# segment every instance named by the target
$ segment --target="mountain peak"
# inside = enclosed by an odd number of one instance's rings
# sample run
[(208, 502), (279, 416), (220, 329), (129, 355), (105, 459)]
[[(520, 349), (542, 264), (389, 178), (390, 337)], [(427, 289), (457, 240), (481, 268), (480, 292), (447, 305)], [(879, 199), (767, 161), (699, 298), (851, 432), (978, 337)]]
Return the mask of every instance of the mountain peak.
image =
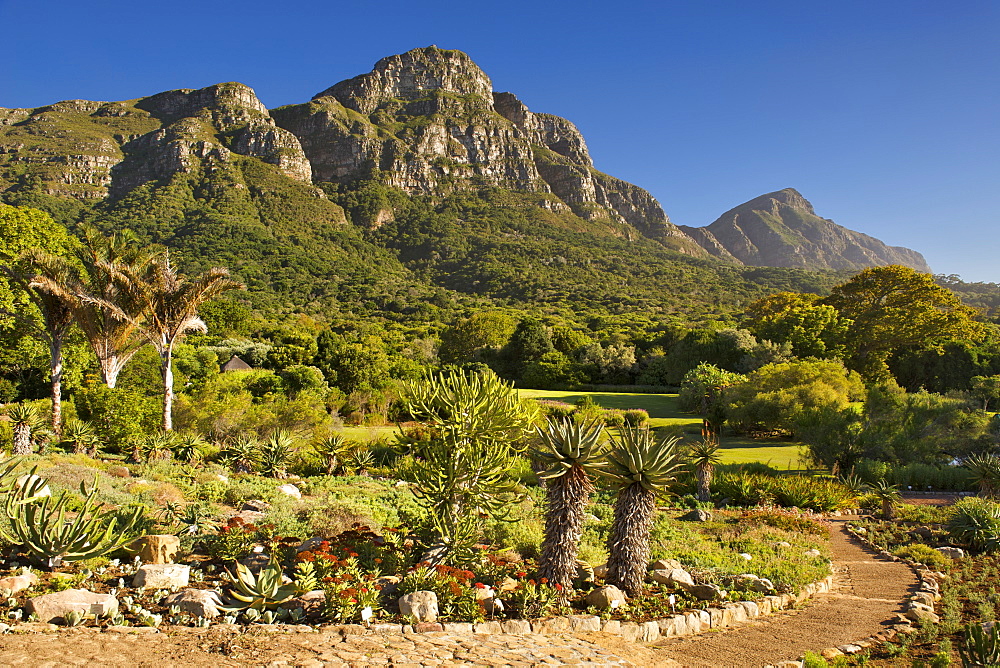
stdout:
[(434, 45), (383, 58), (376, 63), (372, 71), (339, 83), (317, 94), (313, 99), (324, 97), (334, 97), (344, 105), (362, 113), (370, 113), (387, 99), (413, 99), (426, 96), (433, 91), (441, 91), (464, 95), (477, 95), (486, 100), (492, 100), (492, 81), (463, 51), (440, 49)]

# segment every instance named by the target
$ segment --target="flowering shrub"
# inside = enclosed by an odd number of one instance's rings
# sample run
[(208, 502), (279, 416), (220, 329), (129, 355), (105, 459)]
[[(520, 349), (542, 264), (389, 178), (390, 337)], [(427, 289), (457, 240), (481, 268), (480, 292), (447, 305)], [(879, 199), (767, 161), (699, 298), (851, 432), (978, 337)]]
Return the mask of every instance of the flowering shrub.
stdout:
[(246, 522), (241, 517), (234, 517), (221, 527), (216, 535), (207, 537), (205, 543), (210, 554), (216, 558), (229, 561), (235, 561), (251, 550), (256, 545), (268, 541), (272, 527), (268, 525), (258, 525)]
[[(547, 578), (542, 578), (537, 581), (534, 579), (520, 580), (512, 591), (504, 592), (503, 600), (513, 615), (522, 618), (536, 618), (550, 616), (559, 610), (563, 596), (563, 590), (560, 584), (549, 585)], [(522, 571), (516, 574), (523, 578), (528, 574)]]
[(829, 537), (831, 527), (829, 523), (817, 517), (813, 517), (796, 510), (776, 507), (758, 507), (744, 511), (738, 520), (740, 524), (748, 527), (764, 525), (794, 532), (810, 534)]
[(482, 621), (485, 617), (485, 608), (477, 598), (476, 587), (472, 585), (476, 575), (471, 571), (443, 565), (431, 566), (425, 563), (420, 563), (405, 576), (399, 584), (396, 592), (399, 596), (418, 591), (433, 591), (437, 596), (440, 617), (447, 619), (459, 619), (465, 621)]

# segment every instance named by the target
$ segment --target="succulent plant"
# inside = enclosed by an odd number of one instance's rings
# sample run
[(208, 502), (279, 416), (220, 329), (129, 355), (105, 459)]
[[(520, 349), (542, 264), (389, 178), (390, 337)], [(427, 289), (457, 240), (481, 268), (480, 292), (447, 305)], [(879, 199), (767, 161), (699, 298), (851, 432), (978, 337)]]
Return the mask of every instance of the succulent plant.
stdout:
[(545, 531), (539, 563), (539, 575), (567, 590), (571, 588), (576, 569), (578, 545), (581, 536), (586, 505), (593, 490), (591, 476), (606, 466), (603, 449), (605, 432), (603, 426), (597, 423), (581, 424), (567, 418), (562, 420), (549, 420), (546, 429), (537, 428), (541, 446), (532, 450), (533, 457), (547, 467), (537, 475), (547, 481)]
[(658, 441), (647, 427), (625, 427), (614, 440), (614, 447), (607, 456), (607, 467), (600, 471), (601, 475), (611, 481), (618, 489), (608, 547), (609, 552), (607, 582), (618, 586), (630, 596), (638, 595), (641, 590), (646, 568), (649, 561), (649, 533), (655, 517), (657, 496), (665, 491), (683, 465), (683, 459), (678, 447), (679, 437), (669, 437)]
[(80, 491), (84, 498), (83, 505), (72, 519), (67, 519), (66, 512), (70, 498), (64, 490), (57, 499), (39, 495), (48, 483), (32, 471), (22, 486), (6, 495), (5, 511), (10, 523), (11, 534), (3, 536), (11, 543), (22, 545), (32, 557), (51, 569), (66, 561), (75, 561), (102, 556), (135, 539), (135, 530), (143, 516), (143, 509), (139, 506), (123, 512), (104, 509), (103, 505), (95, 501), (97, 491), (96, 486), (89, 489), (81, 482)]
[(235, 574), (228, 573), (233, 586), (229, 594), (236, 602), (223, 606), (224, 609), (234, 611), (251, 609), (259, 611), (274, 608), (293, 597), (296, 592), (295, 584), (282, 584), (282, 569), (274, 558), (256, 575), (244, 564), (237, 562)]
[(79, 610), (70, 610), (64, 614), (63, 618), (66, 626), (72, 627), (80, 625), (84, 621), (85, 617), (84, 613)]
[(959, 649), (963, 667), (988, 666), (1000, 665), (1000, 634), (996, 625), (985, 631), (981, 624), (974, 623), (965, 626), (965, 639)]

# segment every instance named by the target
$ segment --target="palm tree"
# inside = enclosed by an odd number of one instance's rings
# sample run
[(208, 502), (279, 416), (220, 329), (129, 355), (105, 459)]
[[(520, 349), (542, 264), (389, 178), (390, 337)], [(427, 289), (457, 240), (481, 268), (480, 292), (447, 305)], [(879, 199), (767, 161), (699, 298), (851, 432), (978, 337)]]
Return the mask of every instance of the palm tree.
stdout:
[(538, 475), (540, 479), (548, 482), (546, 489), (546, 512), (544, 536), (538, 566), (539, 576), (548, 579), (551, 584), (558, 585), (568, 592), (571, 588), (577, 565), (578, 544), (581, 537), (586, 505), (593, 490), (591, 476), (604, 466), (602, 447), (605, 434), (603, 425), (597, 423), (579, 424), (568, 418), (558, 421), (550, 419), (546, 430), (536, 427), (542, 445), (531, 453), (545, 468)]
[(606, 581), (621, 588), (629, 596), (639, 596), (649, 558), (649, 533), (655, 517), (656, 499), (675, 478), (683, 463), (678, 447), (679, 437), (669, 437), (658, 442), (648, 428), (633, 426), (622, 429), (619, 437), (613, 439), (614, 446), (607, 458), (607, 468), (600, 472), (618, 488), (611, 531), (608, 540), (609, 559)]
[[(31, 282), (33, 287), (61, 301), (70, 311), (97, 357), (102, 381), (110, 388), (114, 388), (121, 370), (144, 343), (137, 330), (135, 304), (120, 292), (122, 286), (115, 279), (112, 267), (128, 266), (138, 269), (149, 263), (153, 257), (130, 231), (122, 231), (106, 237), (94, 227), (84, 225), (82, 229), (84, 242), (75, 255), (81, 268), (68, 265), (68, 272), (57, 275), (36, 274)], [(106, 304), (116, 304), (119, 311), (129, 317), (113, 313)]]
[(207, 332), (207, 327), (195, 312), (202, 303), (227, 290), (244, 288), (243, 284), (229, 278), (228, 269), (215, 267), (191, 279), (186, 279), (180, 275), (170, 261), (169, 254), (163, 253), (140, 265), (109, 262), (102, 263), (100, 268), (111, 276), (121, 298), (114, 300), (91, 298), (94, 303), (102, 307), (122, 321), (131, 323), (156, 349), (161, 359), (160, 371), (164, 389), (162, 426), (165, 431), (172, 431), (173, 380), (172, 361), (173, 348), (181, 337), (190, 332)]
[(713, 437), (707, 434), (702, 440), (690, 446), (688, 453), (688, 459), (695, 467), (697, 479), (698, 493), (698, 501), (709, 502), (711, 498), (711, 484), (715, 466), (721, 462), (721, 458), (719, 454), (719, 442)]
[(65, 301), (38, 287), (35, 279), (42, 276), (63, 283), (67, 282), (73, 272), (65, 259), (39, 249), (28, 249), (21, 253), (12, 265), (3, 267), (5, 272), (13, 282), (23, 289), (30, 300), (38, 309), (42, 317), (42, 327), (33, 327), (49, 348), (52, 413), (51, 417), (52, 431), (57, 439), (61, 437), (62, 427), (62, 408), (63, 344), (74, 320), (72, 310)]

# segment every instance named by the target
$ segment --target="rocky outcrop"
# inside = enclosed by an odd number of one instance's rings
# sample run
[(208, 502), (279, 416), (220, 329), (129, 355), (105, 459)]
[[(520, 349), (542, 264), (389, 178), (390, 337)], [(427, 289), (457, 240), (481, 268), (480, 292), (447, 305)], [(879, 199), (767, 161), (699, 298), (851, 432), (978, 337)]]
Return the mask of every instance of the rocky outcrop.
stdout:
[(233, 153), (253, 157), (277, 166), (288, 177), (311, 184), (311, 168), (296, 137), (276, 125), (251, 88), (239, 83), (225, 83), (197, 90), (168, 91), (147, 98), (123, 102), (66, 101), (35, 109), (0, 109), (0, 190), (34, 187), (47, 194), (87, 200), (122, 195), (140, 185), (230, 159)]
[(889, 246), (870, 236), (850, 230), (817, 215), (811, 204), (796, 190), (790, 188), (758, 197), (727, 212), (709, 226), (702, 228), (680, 227), (712, 256), (753, 266), (795, 267), (808, 269), (859, 270), (869, 267), (899, 264), (924, 272), (931, 272), (921, 253), (906, 248)]

